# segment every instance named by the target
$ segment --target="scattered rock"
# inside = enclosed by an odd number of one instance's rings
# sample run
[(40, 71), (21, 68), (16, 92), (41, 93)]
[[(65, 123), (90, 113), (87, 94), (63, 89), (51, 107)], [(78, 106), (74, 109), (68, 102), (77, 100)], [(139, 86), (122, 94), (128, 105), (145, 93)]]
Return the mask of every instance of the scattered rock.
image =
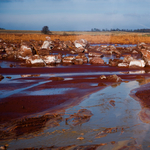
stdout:
[(85, 56), (86, 55), (81, 53), (79, 54), (75, 57), (74, 64), (79, 65), (80, 64), (87, 63), (88, 62), (88, 58)]
[(65, 63), (70, 64), (74, 63), (75, 57), (76, 56), (67, 56), (63, 58), (62, 57), (62, 62)]
[(104, 49), (106, 50), (101, 50), (102, 53), (106, 55), (112, 55), (113, 51), (112, 51), (109, 49)]
[(114, 60), (110, 59), (109, 62), (109, 66), (118, 66), (119, 63), (122, 63), (122, 60), (120, 59), (112, 59)]
[(97, 53), (99, 52), (95, 53), (97, 52), (89, 52), (88, 56), (89, 54), (89, 57), (103, 57), (103, 54), (101, 53)]
[(5, 78), (0, 74), (0, 81)]
[(52, 47), (52, 42), (50, 37), (46, 37), (46, 42), (45, 40), (41, 48), (42, 49), (44, 49), (51, 50), (53, 46)]
[(55, 55), (47, 55), (42, 57), (41, 57), (44, 61), (46, 64), (46, 65), (55, 64), (56, 63), (56, 59)]
[(129, 67), (133, 66), (140, 67), (145, 67), (145, 63), (144, 60), (132, 60), (131, 62), (130, 60)]
[(106, 45), (101, 45), (100, 47), (105, 48), (109, 47)]
[(129, 67), (129, 64), (127, 63), (118, 63), (118, 67)]
[(36, 75), (27, 74), (25, 75), (21, 75), (21, 77), (39, 77), (41, 75), (35, 74)]
[(17, 52), (17, 56), (15, 56), (19, 59), (27, 59), (33, 55), (32, 52), (31, 48), (30, 47), (26, 45), (22, 45), (18, 51)]
[(3, 53), (2, 58), (7, 58), (8, 56), (8, 54), (4, 54)]
[(116, 75), (111, 75), (107, 77), (108, 80), (116, 82), (121, 82), (122, 81), (121, 78)]
[(56, 64), (61, 63), (62, 59), (62, 58), (61, 54), (57, 54), (59, 55), (49, 55), (43, 56), (41, 57), (46, 64), (47, 65)]
[(86, 50), (84, 48), (80, 47), (73, 50), (75, 51), (73, 52), (78, 53), (82, 53)]
[(104, 75), (102, 75), (98, 78), (102, 79), (106, 79), (108, 78)]
[(15, 66), (12, 64), (9, 65), (11, 68)]
[(102, 58), (96, 57), (92, 57), (94, 58), (90, 59), (90, 63), (93, 64), (105, 65), (104, 64), (104, 60)]
[(105, 77), (107, 76), (103, 75), (99, 77), (99, 79), (111, 82), (121, 82), (122, 81), (121, 78), (116, 75), (112, 75)]
[(74, 41), (74, 44), (76, 48), (86, 49), (85, 48), (87, 47), (88, 43), (85, 39), (82, 39)]
[(145, 49), (141, 49), (142, 56), (144, 60), (145, 61), (147, 66), (150, 66), (150, 51)]
[(123, 60), (123, 63), (128, 63), (128, 64), (133, 60), (135, 59), (131, 56), (130, 55), (126, 55)]
[(8, 49), (8, 46), (5, 50), (7, 55), (8, 55), (9, 58), (16, 58), (16, 52), (13, 47), (9, 47)]
[(116, 54), (117, 56), (118, 54), (118, 58), (121, 54), (121, 52), (116, 49), (111, 49), (112, 53)]
[(29, 66), (45, 66), (46, 64), (40, 57), (39, 55), (36, 55), (32, 56), (30, 58), (26, 59), (26, 65)]

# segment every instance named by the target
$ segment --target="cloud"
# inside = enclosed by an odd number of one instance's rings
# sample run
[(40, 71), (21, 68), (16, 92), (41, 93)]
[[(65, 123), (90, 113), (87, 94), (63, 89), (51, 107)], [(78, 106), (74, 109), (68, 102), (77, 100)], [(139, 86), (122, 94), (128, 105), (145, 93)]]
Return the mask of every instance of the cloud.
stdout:
[(101, 29), (109, 28), (107, 29), (116, 28), (133, 29), (143, 27), (143, 25), (148, 27), (150, 23), (149, 16), (150, 12), (149, 7), (150, 1), (146, 0), (120, 0), (122, 1), (114, 0), (29, 0), (0, 0), (1, 3), (0, 8), (0, 27), (11, 29), (31, 29), (40, 30), (44, 25), (48, 25), (51, 30), (89, 30), (95, 27)]
[(0, 0), (0, 3), (4, 3), (15, 2), (23, 2), (25, 0)]
[(1, 24), (0, 22), (0, 27), (11, 29), (13, 26), (13, 29), (23, 29), (30, 30), (28, 29), (35, 30), (41, 30), (43, 26), (48, 25), (49, 29), (54, 31), (56, 30), (60, 31), (75, 30), (91, 30), (92, 28), (107, 29), (115, 28), (126, 29), (136, 29), (141, 27), (141, 21), (144, 26), (149, 26), (150, 22), (150, 20), (148, 21), (146, 20), (147, 16), (142, 16), (139, 18), (137, 17), (127, 16), (120, 14), (93, 14), (62, 14), (62, 15), (58, 13), (59, 14), (55, 14), (51, 15), (49, 14), (41, 15), (43, 14), (35, 15), (8, 15), (0, 16)]

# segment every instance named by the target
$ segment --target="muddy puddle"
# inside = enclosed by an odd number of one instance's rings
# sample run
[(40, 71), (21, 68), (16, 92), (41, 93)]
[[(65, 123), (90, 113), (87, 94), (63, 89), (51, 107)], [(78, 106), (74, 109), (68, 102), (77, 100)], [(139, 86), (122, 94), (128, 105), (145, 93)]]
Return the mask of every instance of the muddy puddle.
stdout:
[[(98, 86), (101, 81), (98, 77), (102, 75), (110, 75), (114, 74), (123, 75), (119, 71), (115, 72), (108, 72), (64, 73), (57, 73), (53, 72), (50, 74), (26, 74), (22, 75), (18, 74), (14, 75), (10, 74), (4, 75), (4, 79), (0, 81), (1, 95), (0, 99), (1, 103), (1, 123), (0, 130), (1, 128), (0, 144), (2, 147), (7, 144), (7, 149), (19, 149), (35, 147), (34, 148), (50, 147), (54, 146), (61, 147), (77, 145), (80, 146), (88, 146), (93, 145), (105, 149), (115, 149), (125, 147), (133, 147), (139, 149), (149, 149), (150, 128), (150, 124), (141, 121), (138, 115), (141, 110), (141, 106), (139, 102), (132, 98), (130, 95), (131, 90), (140, 87), (141, 84), (149, 83), (148, 75), (145, 77), (141, 77), (141, 72), (137, 72), (140, 78), (136, 79), (136, 76), (130, 80), (130, 73), (124, 72), (124, 75), (129, 76), (128, 79), (122, 77), (122, 82), (109, 82), (103, 81), (104, 85)], [(136, 73), (136, 71), (132, 70), (131, 77)], [(27, 119), (22, 120), (26, 115)], [(60, 78), (53, 78), (58, 76)], [(28, 120), (31, 118), (32, 121)]]

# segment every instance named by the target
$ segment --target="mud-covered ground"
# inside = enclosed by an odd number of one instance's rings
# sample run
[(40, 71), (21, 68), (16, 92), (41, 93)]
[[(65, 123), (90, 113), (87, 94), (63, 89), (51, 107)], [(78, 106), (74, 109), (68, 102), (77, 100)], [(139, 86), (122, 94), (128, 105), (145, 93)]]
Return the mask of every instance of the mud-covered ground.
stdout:
[[(70, 150), (81, 149), (94, 149), (101, 150), (105, 149), (124, 150), (136, 149), (138, 150), (150, 148), (150, 116), (149, 87), (150, 89), (149, 78), (150, 68), (148, 64), (148, 58), (143, 57), (144, 55), (140, 50), (142, 46), (136, 45), (127, 45), (116, 48), (103, 49), (100, 44), (87, 46), (86, 51), (82, 49), (75, 50), (75, 53), (69, 52), (73, 49), (61, 50), (55, 47), (50, 51), (50, 56), (54, 55), (62, 54), (61, 59), (61, 63), (58, 64), (54, 63), (47, 65), (40, 64), (36, 65), (30, 61), (30, 66), (26, 60), (14, 59), (10, 56), (6, 48), (1, 52), (0, 69), (1, 78), (0, 85), (0, 149), (66, 149)], [(131, 65), (134, 60), (143, 60), (145, 66)], [(15, 54), (15, 58), (25, 57), (20, 53), (11, 53), (11, 56)], [(71, 62), (67, 59), (67, 63), (63, 60), (69, 56), (75, 56)], [(90, 53), (99, 60), (90, 61), (94, 58)], [(40, 51), (38, 54), (44, 60)], [(80, 60), (76, 56), (80, 56)], [(120, 62), (123, 66), (119, 66)]]

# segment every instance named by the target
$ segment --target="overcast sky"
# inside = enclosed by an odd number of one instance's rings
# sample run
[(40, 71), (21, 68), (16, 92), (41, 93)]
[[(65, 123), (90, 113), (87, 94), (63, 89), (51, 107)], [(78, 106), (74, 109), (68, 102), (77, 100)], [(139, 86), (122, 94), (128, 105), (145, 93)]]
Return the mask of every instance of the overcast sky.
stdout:
[(117, 28), (122, 29), (133, 29), (150, 28), (150, 0), (0, 0), (0, 28), (20, 30), (41, 30), (43, 26), (47, 25), (51, 31), (57, 31), (80, 30), (84, 30), (82, 31), (91, 30), (92, 28), (105, 29)]

